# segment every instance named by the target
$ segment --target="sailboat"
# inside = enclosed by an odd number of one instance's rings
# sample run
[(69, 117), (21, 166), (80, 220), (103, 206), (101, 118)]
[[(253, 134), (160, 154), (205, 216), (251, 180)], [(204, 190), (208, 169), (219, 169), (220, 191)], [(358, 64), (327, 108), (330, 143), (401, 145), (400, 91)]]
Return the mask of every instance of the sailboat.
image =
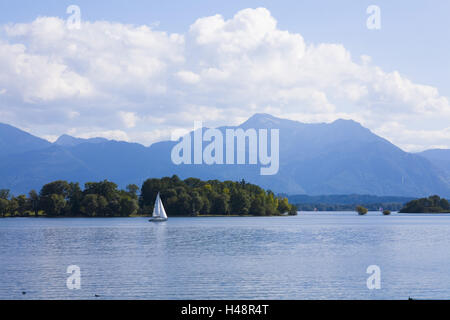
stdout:
[(167, 221), (168, 219), (167, 215), (160, 197), (160, 193), (158, 192), (155, 202), (154, 208), (153, 212), (152, 217), (149, 221), (154, 222), (158, 222)]

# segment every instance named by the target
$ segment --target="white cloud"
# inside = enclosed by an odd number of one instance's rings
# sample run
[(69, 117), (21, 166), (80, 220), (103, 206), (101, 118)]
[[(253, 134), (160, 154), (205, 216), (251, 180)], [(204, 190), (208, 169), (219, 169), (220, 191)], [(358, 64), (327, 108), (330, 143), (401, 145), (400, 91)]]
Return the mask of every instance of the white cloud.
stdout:
[(123, 122), (126, 128), (132, 128), (136, 126), (136, 122), (138, 121), (138, 118), (136, 114), (132, 112), (126, 112), (122, 111), (118, 113)]
[(420, 128), (408, 126), (408, 125), (394, 121), (385, 123), (375, 130), (375, 133), (384, 136), (389, 136), (391, 141), (403, 149), (415, 152), (423, 151), (427, 149), (436, 148), (449, 148), (450, 134), (450, 126), (437, 129), (431, 129), (425, 130)]
[(200, 79), (200, 76), (190, 71), (180, 71), (176, 73), (176, 76), (182, 81), (186, 83), (193, 84), (198, 83)]
[[(201, 18), (194, 22), (184, 34), (173, 34), (153, 30), (151, 26), (136, 26), (104, 21), (83, 22), (80, 30), (68, 30), (63, 20), (52, 17), (41, 17), (30, 23), (4, 25), (0, 43), (0, 111), (2, 121), (31, 128), (33, 132), (48, 136), (66, 132), (69, 127), (80, 136), (91, 137), (97, 135), (122, 140), (150, 143), (162, 138), (169, 138), (172, 131), (178, 128), (191, 129), (194, 120), (202, 120), (206, 126), (236, 124), (256, 112), (266, 112), (303, 121), (332, 121), (339, 117), (352, 118), (406, 148), (423, 148), (429, 145), (450, 145), (450, 136), (445, 134), (450, 117), (450, 102), (433, 87), (413, 82), (398, 72), (386, 72), (374, 65), (369, 55), (363, 55), (356, 61), (342, 44), (308, 42), (300, 34), (278, 29), (276, 20), (266, 8), (242, 10), (228, 20), (219, 15)], [(411, 126), (420, 127), (423, 132), (411, 132)]]

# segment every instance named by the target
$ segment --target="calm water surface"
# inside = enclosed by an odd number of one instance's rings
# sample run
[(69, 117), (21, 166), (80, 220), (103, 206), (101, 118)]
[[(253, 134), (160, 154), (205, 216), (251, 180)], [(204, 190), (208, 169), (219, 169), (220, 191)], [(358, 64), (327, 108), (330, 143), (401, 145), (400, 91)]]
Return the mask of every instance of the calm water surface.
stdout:
[[(145, 218), (24, 218), (0, 219), (0, 299), (369, 299), (450, 298), (450, 215), (399, 215), (383, 216), (379, 213), (371, 212), (365, 217), (352, 212), (334, 213), (302, 213), (294, 217), (172, 218), (166, 223), (151, 223)], [(366, 281), (369, 276), (366, 272), (368, 265), (378, 265), (381, 269), (381, 290), (367, 290)], [(66, 286), (68, 265), (78, 265), (81, 270), (81, 290), (69, 290)]]

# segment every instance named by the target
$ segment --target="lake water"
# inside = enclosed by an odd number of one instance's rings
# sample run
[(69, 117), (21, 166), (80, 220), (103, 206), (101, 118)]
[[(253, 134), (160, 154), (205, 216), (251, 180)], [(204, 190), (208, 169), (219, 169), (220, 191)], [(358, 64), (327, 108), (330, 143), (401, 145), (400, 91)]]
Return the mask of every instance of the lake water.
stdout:
[[(377, 212), (371, 212), (365, 217), (352, 212), (317, 213), (302, 213), (293, 217), (170, 218), (166, 223), (150, 223), (147, 218), (26, 218), (0, 219), (0, 299), (369, 299), (450, 298), (450, 215), (400, 215), (383, 216)], [(65, 283), (69, 276), (66, 272), (69, 265), (78, 265), (81, 271), (81, 290), (69, 290)], [(378, 265), (381, 271), (381, 289), (369, 290), (365, 282), (369, 276), (366, 272), (368, 265)]]

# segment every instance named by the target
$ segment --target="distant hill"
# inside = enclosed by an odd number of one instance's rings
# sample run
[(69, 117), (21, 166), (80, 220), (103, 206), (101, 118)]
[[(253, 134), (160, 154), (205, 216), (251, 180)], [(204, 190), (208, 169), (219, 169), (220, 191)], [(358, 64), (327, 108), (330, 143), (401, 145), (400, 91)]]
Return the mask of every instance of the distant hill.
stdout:
[[(226, 180), (245, 180), (278, 193), (320, 195), (347, 194), (368, 194), (382, 196), (394, 195), (408, 197), (427, 196), (433, 194), (450, 197), (450, 186), (448, 177), (444, 170), (422, 155), (408, 153), (351, 120), (338, 120), (330, 124), (323, 123), (309, 124), (274, 117), (267, 114), (256, 114), (237, 127), (223, 127), (218, 129), (223, 132), (228, 128), (280, 129), (280, 167), (277, 175), (260, 176), (260, 165), (190, 165), (182, 164), (177, 166), (171, 162), (171, 150), (177, 142), (171, 141), (162, 141), (146, 147), (139, 144), (98, 139), (81, 139), (63, 135), (53, 144), (7, 125), (1, 126), (10, 129), (5, 131), (0, 130), (0, 141), (6, 142), (4, 150), (0, 152), (0, 188), (10, 188), (15, 194), (26, 192), (31, 188), (39, 188), (45, 183), (58, 179), (82, 182), (104, 179), (115, 181), (122, 187), (130, 183), (140, 184), (147, 178), (152, 177), (159, 178), (176, 174), (181, 178), (195, 177), (205, 180), (211, 179)], [(16, 146), (9, 142), (11, 136), (19, 142)]]

